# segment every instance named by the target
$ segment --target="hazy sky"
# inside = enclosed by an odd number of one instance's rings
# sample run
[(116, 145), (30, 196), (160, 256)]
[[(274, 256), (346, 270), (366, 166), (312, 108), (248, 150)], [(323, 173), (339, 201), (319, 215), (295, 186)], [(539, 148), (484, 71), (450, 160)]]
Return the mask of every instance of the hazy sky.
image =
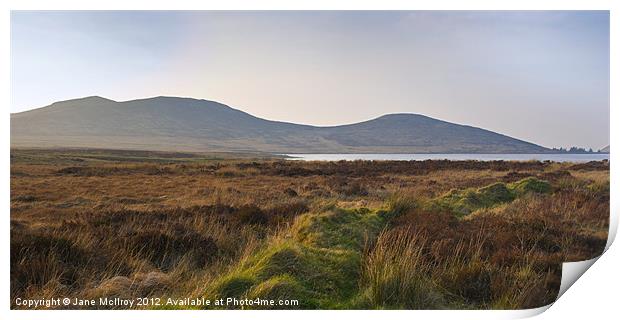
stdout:
[(609, 14), (605, 12), (474, 12), (470, 11), (358, 12), (319, 11), (315, 12), (173, 12), (102, 12), (75, 11), (71, 12), (13, 12), (11, 46), (11, 113), (48, 105), (55, 101), (97, 95), (119, 101), (162, 95), (191, 97), (218, 101), (263, 118), (315, 125), (333, 125), (367, 120), (388, 113), (417, 113), (452, 122), (477, 126), (550, 147), (577, 145), (597, 149), (609, 144)]

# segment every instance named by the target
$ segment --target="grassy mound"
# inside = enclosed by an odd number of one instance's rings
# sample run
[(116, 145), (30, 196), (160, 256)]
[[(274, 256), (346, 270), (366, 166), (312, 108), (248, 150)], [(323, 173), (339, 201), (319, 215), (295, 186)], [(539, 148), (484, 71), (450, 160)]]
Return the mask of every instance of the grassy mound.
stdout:
[(330, 249), (355, 250), (361, 250), (367, 236), (374, 234), (380, 229), (383, 224), (383, 219), (377, 214), (365, 208), (359, 208), (361, 209), (349, 210), (338, 209), (317, 215), (308, 214), (300, 216), (293, 227), (293, 234), (295, 239), (301, 243), (314, 247)]
[(289, 235), (273, 239), (267, 246), (246, 259), (234, 270), (213, 285), (206, 293), (207, 298), (217, 299), (224, 298), (297, 299), (300, 304), (297, 308), (309, 309), (318, 308), (346, 308), (348, 303), (357, 293), (360, 274), (361, 252), (367, 238), (375, 238), (384, 224), (383, 219), (374, 212), (366, 209), (347, 210), (335, 209), (328, 212), (302, 215), (296, 220)]
[(525, 194), (530, 192), (535, 193), (542, 193), (540, 194), (550, 193), (552, 190), (551, 186), (548, 182), (544, 180), (540, 180), (533, 177), (529, 177), (522, 180), (509, 184), (508, 187), (512, 190), (515, 195), (520, 195)]
[(510, 202), (519, 197), (529, 193), (537, 193), (542, 194), (551, 192), (551, 185), (546, 181), (531, 177), (506, 185), (504, 182), (499, 182), (477, 189), (453, 190), (433, 201), (431, 206), (454, 212), (457, 216), (465, 216), (479, 209), (486, 208), (490, 208), (502, 204)]

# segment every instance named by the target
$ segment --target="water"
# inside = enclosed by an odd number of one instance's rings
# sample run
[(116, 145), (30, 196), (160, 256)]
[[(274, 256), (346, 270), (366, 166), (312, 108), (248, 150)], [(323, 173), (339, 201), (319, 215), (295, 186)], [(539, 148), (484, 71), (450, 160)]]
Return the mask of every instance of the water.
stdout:
[(473, 160), (490, 161), (495, 160), (518, 161), (523, 161), (534, 160), (543, 161), (547, 160), (557, 162), (583, 162), (604, 160), (609, 158), (609, 154), (286, 154), (290, 160), (316, 161), (363, 160)]

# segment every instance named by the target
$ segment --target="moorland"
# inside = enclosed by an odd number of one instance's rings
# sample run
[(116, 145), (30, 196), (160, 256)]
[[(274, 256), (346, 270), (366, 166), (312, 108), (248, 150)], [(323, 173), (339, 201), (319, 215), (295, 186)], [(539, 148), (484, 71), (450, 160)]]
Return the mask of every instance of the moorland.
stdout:
[(137, 151), (12, 149), (11, 154), (11, 252), (10, 263), (12, 308), (16, 297), (35, 299), (50, 297), (176, 297), (296, 299), (298, 309), (512, 309), (537, 307), (554, 302), (560, 288), (562, 262), (590, 259), (602, 253), (606, 243), (609, 220), (609, 162), (578, 163), (487, 161), (374, 161), (306, 162), (249, 154), (205, 154)]

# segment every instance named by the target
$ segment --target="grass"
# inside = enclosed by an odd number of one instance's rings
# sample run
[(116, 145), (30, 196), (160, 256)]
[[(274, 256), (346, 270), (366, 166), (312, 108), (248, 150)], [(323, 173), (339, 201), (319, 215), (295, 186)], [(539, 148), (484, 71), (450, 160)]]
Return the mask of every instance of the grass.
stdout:
[(559, 289), (562, 262), (590, 259), (601, 253), (606, 243), (609, 214), (609, 162), (595, 162), (586, 164), (490, 161), (390, 161), (302, 162), (248, 157), (229, 159), (204, 155), (95, 150), (11, 150), (11, 297), (36, 299), (54, 297), (184, 297), (270, 299), (298, 299), (299, 305), (273, 308), (334, 309), (508, 309), (537, 307), (553, 302)]
[(509, 184), (498, 182), (477, 189), (471, 188), (463, 190), (452, 190), (448, 193), (432, 202), (430, 206), (435, 206), (452, 211), (459, 216), (465, 216), (477, 210), (485, 208), (491, 208), (495, 206), (510, 202), (529, 193), (547, 194), (551, 192), (551, 186), (549, 182), (532, 177), (529, 177)]
[(278, 235), (266, 243), (265, 248), (244, 260), (239, 267), (219, 281), (211, 288), (207, 289), (206, 296), (218, 298), (225, 297), (238, 297), (275, 299), (286, 295), (287, 299), (296, 299), (302, 301), (299, 308), (319, 308), (323, 309), (344, 308), (350, 305), (348, 301), (355, 295), (361, 266), (361, 253), (365, 239), (374, 238), (385, 222), (376, 213), (368, 210), (353, 210), (335, 209), (327, 212), (305, 214), (298, 217), (288, 233)]
[(377, 237), (375, 247), (366, 252), (362, 272), (362, 291), (357, 302), (360, 307), (376, 309), (441, 309), (446, 308), (448, 304), (441, 290), (428, 275), (433, 266), (427, 263), (424, 258), (425, 254), (424, 249), (426, 242), (425, 237), (419, 233), (384, 231)]

